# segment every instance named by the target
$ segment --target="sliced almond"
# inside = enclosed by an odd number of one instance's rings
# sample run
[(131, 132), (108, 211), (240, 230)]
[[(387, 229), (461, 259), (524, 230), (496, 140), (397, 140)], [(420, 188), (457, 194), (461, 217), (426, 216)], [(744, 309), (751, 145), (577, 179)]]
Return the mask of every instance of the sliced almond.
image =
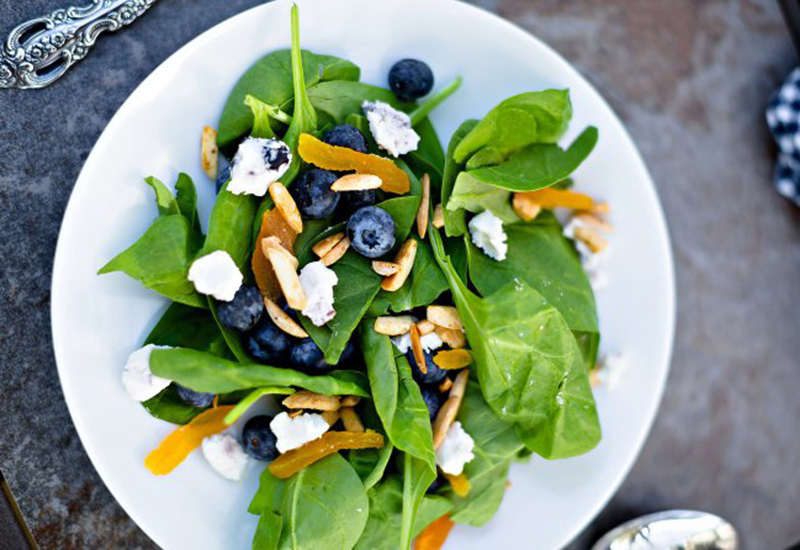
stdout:
[(438, 389), (440, 393), (447, 393), (451, 388), (453, 384), (452, 380), (448, 377), (446, 377), (438, 384)]
[(398, 264), (392, 262), (373, 260), (371, 263), (373, 271), (382, 276), (386, 277), (394, 274), (398, 272), (402, 267)]
[(354, 408), (350, 407), (344, 407), (339, 410), (345, 430), (349, 432), (364, 432), (365, 428)]
[(340, 192), (376, 189), (380, 188), (382, 184), (382, 180), (378, 176), (365, 174), (348, 174), (341, 177), (333, 183), (330, 187), (332, 191)]
[(374, 325), (374, 329), (377, 333), (389, 336), (398, 336), (408, 333), (416, 321), (410, 316), (383, 316), (375, 319)]
[(424, 350), (422, 346), (420, 333), (415, 324), (412, 324), (410, 331), (410, 337), (412, 350), (415, 361), (422, 374), (427, 374), (427, 367), (424, 354)]
[(444, 218), (444, 211), (442, 203), (436, 205), (434, 212), (432, 221), (432, 225), (437, 229), (441, 229), (445, 225)]
[(460, 330), (448, 329), (437, 326), (435, 330), (436, 333), (443, 342), (453, 349), (463, 348), (467, 344), (465, 334)]
[(340, 417), (340, 413), (338, 409), (334, 411), (325, 411), (320, 414), (328, 424), (330, 428), (337, 423)]
[(586, 225), (590, 226), (595, 229), (605, 233), (613, 233), (614, 229), (613, 225), (595, 215), (587, 213), (580, 213), (574, 217)]
[(319, 257), (323, 257), (335, 247), (345, 236), (345, 232), (339, 232), (323, 239), (317, 243), (312, 247), (312, 251)]
[(305, 308), (307, 300), (303, 289), (300, 283), (299, 277), (295, 266), (287, 256), (287, 252), (282, 252), (278, 249), (274, 247), (269, 247), (265, 252), (272, 265), (282, 291), (287, 302), (290, 307), (296, 310), (301, 310)]
[(352, 395), (342, 397), (341, 402), (342, 407), (353, 407), (360, 402), (360, 397)]
[(462, 400), (465, 393), (468, 380), (469, 376), (469, 369), (465, 369), (460, 371), (454, 380), (453, 385), (448, 395), (448, 399), (456, 398)]
[(308, 333), (281, 308), (269, 298), (265, 297), (264, 300), (265, 307), (272, 321), (283, 331), (292, 336), (299, 338), (308, 338)]
[(430, 209), (430, 178), (427, 173), (423, 175), (421, 182), (422, 188), (422, 195), (416, 219), (417, 230), (420, 238), (424, 239), (427, 231)]
[(416, 323), (418, 329), (421, 335), (423, 336), (430, 333), (435, 331), (436, 327), (432, 322), (426, 319), (424, 319)]
[(598, 202), (594, 202), (590, 211), (596, 214), (610, 214), (610, 204), (605, 201), (600, 201)]
[(293, 198), (286, 188), (281, 182), (276, 181), (269, 185), (269, 193), (273, 200), (276, 207), (288, 225), (298, 234), (303, 231), (303, 222), (298, 208)]
[(598, 253), (603, 251), (608, 245), (608, 241), (601, 236), (597, 232), (585, 227), (577, 227), (575, 230), (575, 237), (585, 244), (593, 253)]
[(523, 221), (528, 222), (532, 221), (538, 216), (542, 209), (540, 205), (536, 203), (528, 197), (519, 193), (515, 193), (512, 202), (512, 206), (515, 212)]
[(456, 308), (452, 306), (431, 305), (427, 307), (427, 319), (437, 326), (449, 329), (464, 331), (464, 327), (459, 314)]
[(438, 449), (444, 440), (447, 432), (455, 420), (462, 402), (469, 374), (469, 369), (464, 369), (457, 376), (448, 394), (448, 398), (442, 406), (437, 414), (433, 427), (433, 437), (434, 449)]
[(217, 131), (213, 128), (209, 126), (205, 126), (202, 133), (201, 142), (201, 165), (204, 172), (212, 179), (216, 179), (218, 174), (218, 166), (219, 152), (217, 144)]
[(269, 257), (268, 252), (269, 249), (273, 249), (283, 254), (286, 258), (293, 266), (295, 270), (299, 268), (299, 262), (295, 256), (288, 250), (284, 247), (280, 239), (275, 236), (265, 237), (261, 242), (262, 250), (267, 257)]
[(401, 247), (395, 259), (395, 263), (400, 264), (400, 270), (396, 273), (385, 278), (381, 284), (381, 288), (388, 292), (393, 292), (400, 289), (407, 279), (413, 267), (414, 262), (418, 246), (418, 242), (413, 239), (408, 239)]
[(319, 259), (325, 266), (329, 266), (333, 264), (344, 256), (350, 246), (350, 241), (348, 237), (344, 237), (327, 253)]
[(291, 410), (287, 412), (288, 416), (291, 418), (295, 418), (305, 413), (302, 409), (298, 409), (296, 410)]
[(301, 390), (286, 397), (282, 402), (283, 406), (290, 409), (308, 409), (326, 411), (333, 411), (341, 409), (340, 396), (329, 396), (305, 390)]

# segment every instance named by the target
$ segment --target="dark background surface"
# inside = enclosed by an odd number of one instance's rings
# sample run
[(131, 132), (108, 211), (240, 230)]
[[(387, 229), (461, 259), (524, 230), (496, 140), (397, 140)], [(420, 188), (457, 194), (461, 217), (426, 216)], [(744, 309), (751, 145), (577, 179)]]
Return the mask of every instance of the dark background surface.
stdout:
[[(762, 115), (768, 96), (797, 61), (776, 4), (772, 0), (573, 0), (569, 1), (481, 0), (474, 2), (511, 20), (545, 40), (573, 63), (603, 94), (626, 123), (653, 173), (669, 222), (675, 254), (678, 289), (678, 323), (672, 371), (658, 421), (634, 470), (601, 516), (571, 548), (584, 549), (597, 535), (624, 519), (655, 510), (680, 507), (710, 510), (731, 519), (737, 525), (747, 549), (781, 549), (800, 538), (800, 398), (800, 276), (800, 217), (796, 208), (775, 194), (769, 184), (773, 149)], [(151, 548), (155, 547), (127, 516), (99, 480), (78, 439), (62, 397), (52, 353), (49, 316), (49, 291), (53, 256), (62, 215), (81, 166), (108, 121), (133, 89), (160, 63), (189, 40), (224, 19), (260, 3), (256, 0), (164, 0), (126, 31), (104, 39), (80, 66), (52, 88), (36, 92), (0, 91), (0, 464), (42, 548)], [(3, 37), (16, 23), (70, 3), (63, 0), (0, 0), (0, 28)]]

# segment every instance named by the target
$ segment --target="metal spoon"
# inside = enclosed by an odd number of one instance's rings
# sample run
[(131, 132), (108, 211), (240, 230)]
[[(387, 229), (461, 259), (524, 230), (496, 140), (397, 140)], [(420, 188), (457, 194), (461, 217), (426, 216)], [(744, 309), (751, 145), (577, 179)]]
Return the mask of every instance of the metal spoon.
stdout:
[(715, 515), (703, 512), (684, 510), (672, 510), (644, 516), (629, 521), (614, 529), (601, 538), (592, 548), (592, 550), (735, 550), (739, 547), (737, 534), (732, 525), (725, 520)]

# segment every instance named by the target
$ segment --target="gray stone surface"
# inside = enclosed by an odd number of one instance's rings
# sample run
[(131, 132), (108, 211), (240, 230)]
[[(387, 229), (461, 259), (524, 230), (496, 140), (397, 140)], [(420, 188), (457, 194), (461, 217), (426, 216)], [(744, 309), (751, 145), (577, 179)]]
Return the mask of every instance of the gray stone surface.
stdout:
[[(574, 0), (570, 1), (478, 0), (480, 4), (534, 32), (572, 61), (603, 93), (628, 125), (656, 180), (672, 233), (678, 281), (678, 326), (673, 367), (661, 412), (639, 462), (609, 506), (572, 548), (584, 548), (599, 532), (626, 518), (658, 509), (683, 507), (711, 510), (731, 519), (740, 529), (747, 549), (780, 549), (799, 539), (800, 445), (796, 427), (800, 413), (800, 306), (800, 213), (772, 191), (769, 181), (773, 148), (762, 117), (768, 95), (797, 61), (775, 3), (769, 0), (640, 0)], [(173, 0), (158, 3), (146, 17), (115, 38), (102, 40), (93, 55), (55, 87), (39, 92), (0, 91), (0, 465), (18, 496), (22, 508), (43, 548), (151, 548), (155, 547), (118, 506), (94, 472), (75, 433), (59, 388), (50, 342), (49, 291), (54, 246), (64, 208), (81, 165), (109, 118), (145, 76), (180, 46), (215, 23), (256, 4), (259, 0)], [(0, 0), (0, 28), (4, 35), (15, 22), (65, 4), (64, 0)]]

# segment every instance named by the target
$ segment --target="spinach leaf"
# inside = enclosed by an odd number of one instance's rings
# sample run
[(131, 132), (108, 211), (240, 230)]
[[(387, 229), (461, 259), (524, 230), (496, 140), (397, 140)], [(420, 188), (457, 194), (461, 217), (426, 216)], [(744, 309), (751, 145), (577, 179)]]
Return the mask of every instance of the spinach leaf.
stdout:
[(279, 368), (255, 363), (236, 363), (210, 354), (183, 348), (153, 350), (151, 357), (151, 369), (154, 374), (172, 380), (181, 385), (196, 391), (216, 394), (267, 386), (297, 387), (328, 395), (355, 395), (369, 398), (368, 382), (361, 372), (338, 370), (322, 376), (311, 376), (292, 369)]
[(587, 372), (591, 372), (596, 367), (598, 356), (600, 340), (600, 336), (599, 332), (591, 332), (573, 331), (574, 336), (583, 356)]
[(481, 181), (474, 177), (472, 172), (460, 172), (457, 177), (454, 188), (445, 208), (445, 220), (448, 213), (453, 213), (461, 216), (459, 223), (464, 222), (464, 230), (461, 234), (466, 234), (466, 223), (464, 219), (464, 210), (475, 213), (479, 213), (488, 210), (501, 219), (505, 225), (518, 222), (519, 218), (514, 211), (511, 205), (509, 191)]
[(411, 124), (415, 127), (428, 117), (431, 112), (454, 93), (458, 90), (462, 83), (462, 78), (458, 77), (443, 88), (435, 92), (426, 98), (422, 103), (409, 113)]
[(245, 275), (249, 270), (253, 222), (256, 210), (256, 197), (249, 195), (235, 195), (227, 191), (227, 182), (217, 196), (210, 215), (208, 233), (200, 257), (218, 250), (227, 251)]
[(197, 197), (196, 188), (193, 181), (190, 176), (181, 172), (175, 185), (176, 193), (176, 201), (181, 215), (187, 218), (192, 226), (197, 232), (201, 232), (200, 220), (197, 210)]
[(407, 239), (415, 225), (416, 216), (419, 208), (420, 200), (420, 196), (416, 195), (407, 195), (386, 200), (379, 203), (376, 206), (384, 210), (391, 215), (395, 223), (395, 236), (398, 247)]
[(277, 550), (283, 525), (283, 519), (279, 514), (271, 511), (266, 510), (261, 513), (258, 521), (252, 544), (252, 550)]
[(230, 352), (236, 360), (243, 363), (247, 363), (251, 362), (250, 356), (246, 351), (242, 342), (241, 336), (238, 332), (226, 327), (220, 322), (217, 311), (218, 307), (217, 302), (210, 295), (207, 299), (208, 306), (213, 318), (217, 325), (219, 331), (222, 335)]
[(269, 386), (256, 389), (249, 393), (244, 397), (240, 399), (233, 409), (226, 415), (225, 420), (226, 424), (231, 425), (247, 411), (252, 405), (256, 403), (259, 398), (266, 395), (291, 395), (296, 391), (291, 388), (279, 386)]
[(457, 236), (465, 234), (467, 230), (464, 211), (456, 210), (452, 210), (446, 207), (449, 203), (457, 177), (463, 166), (454, 159), (454, 153), (458, 145), (461, 141), (479, 122), (475, 120), (468, 120), (461, 124), (452, 137), (448, 145), (443, 172), (441, 191), (441, 204), (445, 206), (444, 211), (445, 230), (447, 236)]
[(420, 137), (417, 150), (411, 152), (404, 156), (407, 163), (417, 178), (421, 178), (426, 173), (430, 175), (432, 192), (440, 189), (445, 162), (444, 151), (433, 124), (427, 118), (413, 127)]
[(174, 424), (181, 425), (189, 423), (192, 419), (206, 409), (195, 407), (184, 402), (181, 398), (174, 384), (172, 384), (150, 399), (142, 402), (142, 405), (149, 414), (154, 417)]
[(145, 178), (145, 181), (155, 192), (159, 216), (167, 216), (181, 213), (177, 202), (171, 191), (161, 181), (153, 176)]
[(362, 113), (362, 105), (364, 101), (381, 101), (389, 104), (396, 108), (405, 110), (409, 108), (408, 104), (400, 103), (393, 92), (387, 89), (354, 81), (341, 80), (321, 82), (314, 86), (309, 88), (308, 95), (311, 102), (315, 109), (326, 114), (336, 125), (345, 123), (349, 115)]
[(435, 468), (431, 469), (425, 461), (407, 453), (403, 454), (403, 503), (400, 536), (400, 550), (410, 550), (418, 512), (426, 492), (437, 475)]
[(480, 152), (480, 157), (474, 161), (470, 160), (469, 168), (502, 162), (509, 153), (533, 143), (555, 143), (566, 130), (572, 114), (572, 109), (568, 90), (556, 90), (552, 89), (536, 92), (527, 92), (506, 99), (491, 110), (464, 138), (453, 153), (457, 163), (465, 163), (470, 156)]
[(259, 526), (257, 533), (258, 542), (268, 548), (299, 550), (339, 550), (353, 548), (361, 535), (367, 522), (369, 513), (369, 500), (359, 477), (347, 461), (337, 453), (313, 464), (286, 480), (275, 478), (266, 468), (261, 476), (260, 487), (248, 509), (253, 514), (268, 515), (263, 529)]
[(344, 222), (333, 225), (331, 225), (332, 219), (328, 218), (323, 220), (303, 220), (304, 227), (302, 233), (298, 234), (294, 244), (294, 252), (299, 261), (302, 266), (318, 258), (313, 254), (312, 247), (321, 240), (340, 231), (344, 231), (345, 226)]
[(275, 133), (271, 125), (274, 114), (280, 111), (279, 107), (272, 105), (266, 103), (253, 96), (248, 94), (245, 98), (245, 104), (251, 109), (253, 117), (253, 125), (250, 133), (251, 137), (267, 139), (275, 137)]
[(143, 236), (127, 249), (118, 255), (99, 270), (100, 274), (120, 271), (139, 281), (146, 287), (157, 292), (173, 301), (200, 308), (206, 308), (206, 298), (196, 292), (193, 285), (187, 278), (188, 270), (203, 242), (202, 235), (193, 229), (185, 217), (178, 215), (169, 215), (157, 218)]
[(598, 443), (601, 433), (594, 401), (580, 349), (563, 317), (532, 287), (523, 281), (514, 281), (483, 299), (471, 292), (460, 278), (446, 255), (438, 232), (431, 231), (431, 240), (434, 256), (448, 280), (454, 301), (462, 319), (477, 367), (478, 378), (486, 402), (501, 419), (513, 425), (529, 449), (546, 458), (563, 458), (587, 452)]

